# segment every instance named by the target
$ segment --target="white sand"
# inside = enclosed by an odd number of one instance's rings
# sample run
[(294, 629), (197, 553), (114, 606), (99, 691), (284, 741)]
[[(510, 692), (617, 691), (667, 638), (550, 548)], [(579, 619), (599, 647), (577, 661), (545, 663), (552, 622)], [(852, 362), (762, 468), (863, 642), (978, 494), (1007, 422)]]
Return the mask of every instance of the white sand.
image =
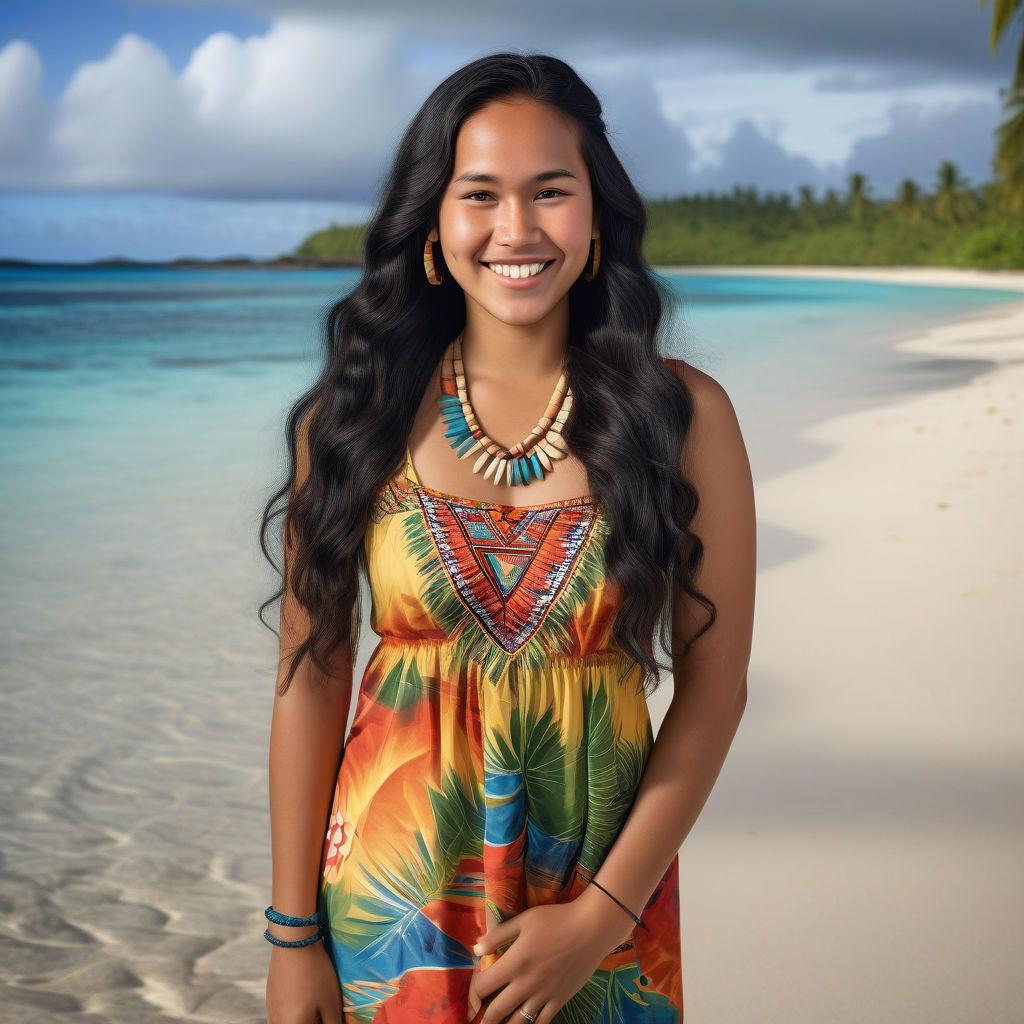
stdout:
[[(999, 365), (961, 386), (826, 420), (804, 434), (807, 440), (837, 446), (826, 458), (756, 485), (758, 520), (809, 535), (818, 543), (809, 552), (760, 572), (747, 711), (718, 784), (681, 853), (685, 1000), (688, 1023), (883, 1024), (1008, 1024), (1023, 1018), (1024, 883), (1022, 879), (1024, 743), (1024, 297), (1021, 302), (937, 328), (896, 347), (949, 358), (992, 359)], [(685, 273), (771, 273), (1024, 290), (1024, 274), (918, 269), (738, 268), (685, 268)]]

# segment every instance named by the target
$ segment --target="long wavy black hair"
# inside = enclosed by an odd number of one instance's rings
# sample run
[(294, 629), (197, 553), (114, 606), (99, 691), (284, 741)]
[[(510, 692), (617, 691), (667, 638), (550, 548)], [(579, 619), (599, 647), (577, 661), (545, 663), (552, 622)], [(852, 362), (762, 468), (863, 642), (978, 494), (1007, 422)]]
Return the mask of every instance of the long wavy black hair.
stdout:
[[(282, 588), (259, 607), (259, 616), (290, 587), (309, 619), (308, 635), (289, 654), (293, 660), (278, 692), (286, 692), (303, 657), (310, 657), (323, 682), (336, 676), (337, 653), (354, 658), (360, 629), (359, 582), (367, 570), (363, 540), (374, 498), (399, 465), (423, 394), (448, 342), (465, 326), (465, 297), (440, 258), (441, 286), (429, 285), (423, 267), (424, 244), (452, 175), (457, 136), (465, 118), (498, 98), (529, 97), (561, 111), (575, 122), (600, 219), (601, 259), (593, 281), (579, 279), (570, 287), (567, 374), (575, 399), (562, 436), (585, 466), (592, 490), (605, 505), (609, 529), (605, 552), (606, 573), (623, 594), (613, 625), (613, 640), (642, 668), (641, 683), (649, 694), (658, 687), (661, 666), (654, 657), (652, 640), (656, 631), (663, 651), (672, 658), (671, 586), (677, 583), (709, 611), (708, 621), (690, 638), (679, 637), (683, 655), (716, 618), (715, 605), (693, 585), (703, 546), (690, 528), (699, 496), (679, 468), (694, 406), (689, 388), (659, 352), (658, 333), (672, 294), (647, 266), (641, 252), (647, 217), (642, 201), (610, 144), (598, 97), (567, 63), (550, 55), (497, 52), (471, 61), (438, 84), (409, 124), (385, 180), (364, 241), (364, 269), (358, 284), (324, 313), (323, 364), (318, 380), (291, 406), (286, 425), (290, 478), (266, 504), (260, 529), (261, 550), (282, 577)], [(271, 524), (282, 513), (287, 550), (280, 569), (266, 543)], [(300, 425), (308, 441), (308, 477), (296, 488), (297, 448)]]

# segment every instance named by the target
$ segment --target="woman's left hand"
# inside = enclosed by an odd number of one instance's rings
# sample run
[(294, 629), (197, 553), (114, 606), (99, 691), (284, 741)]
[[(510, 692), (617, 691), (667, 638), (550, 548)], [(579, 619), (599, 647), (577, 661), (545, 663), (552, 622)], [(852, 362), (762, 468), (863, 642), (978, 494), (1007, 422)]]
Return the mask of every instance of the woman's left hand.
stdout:
[(611, 923), (608, 918), (594, 913), (588, 901), (577, 899), (562, 903), (539, 905), (529, 908), (490, 928), (472, 950), (479, 955), (486, 955), (511, 942), (511, 946), (489, 967), (473, 975), (469, 990), (469, 1021), (474, 1021), (483, 1000), (492, 999), (478, 1024), (502, 1024), (507, 1018), (522, 1022), (527, 1021), (517, 1013), (521, 1008), (534, 1017), (534, 1024), (548, 1024), (565, 1003), (582, 988), (604, 958), (631, 933), (630, 921)]

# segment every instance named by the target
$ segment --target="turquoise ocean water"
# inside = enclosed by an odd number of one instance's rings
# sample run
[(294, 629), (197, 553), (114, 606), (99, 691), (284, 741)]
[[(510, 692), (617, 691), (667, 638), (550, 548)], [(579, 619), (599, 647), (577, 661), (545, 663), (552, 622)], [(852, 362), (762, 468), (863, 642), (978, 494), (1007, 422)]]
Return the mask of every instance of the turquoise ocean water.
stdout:
[[(0, 832), (0, 895), (9, 913), (0, 978), (9, 985), (4, 1000), (38, 1021), (88, 1007), (91, 1020), (260, 1020), (268, 944), (261, 938), (270, 883), (266, 803), (266, 747), (278, 641), (256, 620), (256, 608), (278, 585), (256, 544), (260, 510), (284, 474), (283, 422), (288, 405), (315, 376), (320, 314), (356, 281), (356, 271), (175, 270), (144, 268), (5, 268), (0, 270), (0, 467), (3, 482), (0, 569), (3, 591), (0, 730), (4, 827)], [(889, 343), (922, 328), (1021, 300), (1020, 293), (818, 280), (682, 274), (666, 278), (679, 296), (681, 313), (667, 349), (714, 375), (730, 392), (744, 431), (756, 480), (810, 457), (792, 438), (809, 421), (924, 387), (956, 383), (987, 365), (967, 360), (938, 360), (892, 352)]]

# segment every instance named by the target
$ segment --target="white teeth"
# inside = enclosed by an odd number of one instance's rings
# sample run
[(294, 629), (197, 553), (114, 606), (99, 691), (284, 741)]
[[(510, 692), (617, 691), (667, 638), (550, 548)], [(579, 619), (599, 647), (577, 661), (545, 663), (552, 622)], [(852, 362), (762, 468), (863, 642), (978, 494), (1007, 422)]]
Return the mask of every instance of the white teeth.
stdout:
[(546, 265), (546, 261), (538, 263), (521, 265), (517, 264), (510, 265), (490, 264), (486, 264), (492, 271), (512, 279), (516, 279), (533, 276), (540, 272)]

